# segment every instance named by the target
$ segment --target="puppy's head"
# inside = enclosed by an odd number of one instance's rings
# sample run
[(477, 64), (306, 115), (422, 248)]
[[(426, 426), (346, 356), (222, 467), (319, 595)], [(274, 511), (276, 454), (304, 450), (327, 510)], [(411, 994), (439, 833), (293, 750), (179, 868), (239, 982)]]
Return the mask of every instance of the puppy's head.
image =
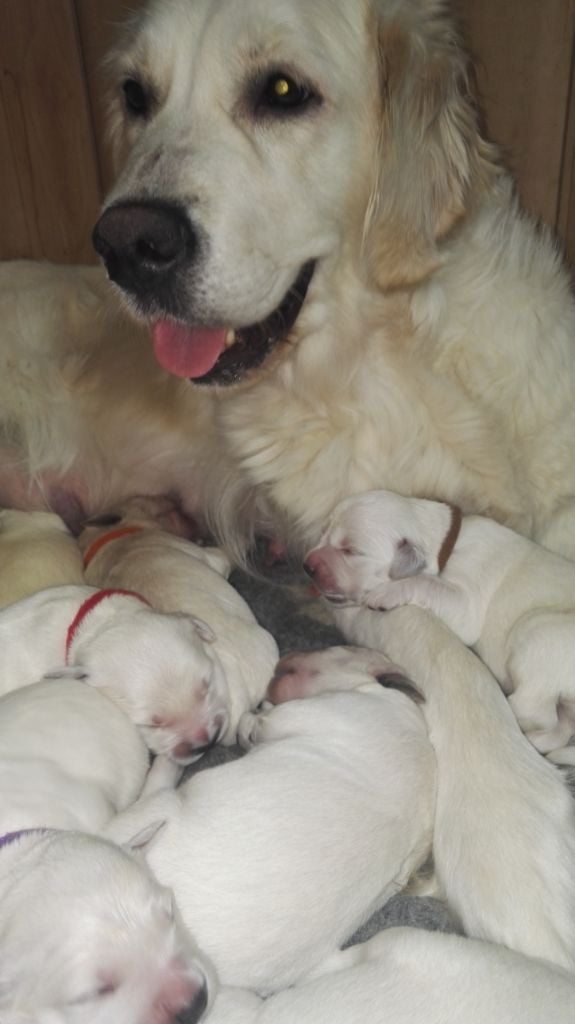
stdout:
[(197, 1022), (206, 1008), (212, 983), (210, 971), (179, 922), (170, 891), (163, 889), (131, 854), (104, 840), (80, 833), (50, 832), (25, 834), (0, 849), (0, 947), (2, 951), (0, 971), (0, 1018), (10, 1020), (10, 1012), (19, 1011), (24, 1021), (48, 1020), (53, 1024), (173, 1024), (177, 1021)]
[[(117, 703), (140, 729), (150, 750), (157, 754), (163, 754), (184, 765), (194, 761), (224, 733), (227, 727), (229, 702), (227, 682), (218, 657), (213, 648), (214, 633), (203, 621), (184, 614), (161, 614), (143, 606), (133, 613), (108, 617), (84, 639), (81, 634), (71, 648), (70, 667), (64, 674), (77, 673), (79, 678), (96, 687)], [(50, 677), (61, 674), (57, 669)]]
[(94, 232), (94, 244), (133, 312), (150, 320), (155, 357), (169, 372), (204, 383), (236, 383), (288, 357), (309, 327), (325, 321), (338, 273), (350, 267), (377, 288), (397, 287), (425, 277), (439, 262), (437, 243), (463, 214), (482, 165), (473, 111), (466, 92), (464, 64), (439, 0), (357, 0), (291, 0), (262, 4), (257, 0), (151, 0), (110, 59), (112, 134), (121, 171)]
[(437, 575), (441, 570), (454, 542), (460, 518), (459, 510), (445, 503), (403, 497), (394, 493), (381, 490), (350, 497), (337, 505), (318, 546), (307, 553), (304, 568), (325, 597), (337, 604), (362, 604), (373, 591), (387, 582), (422, 573)]
[(387, 689), (394, 689), (403, 693), (418, 704), (423, 700), (422, 695), (415, 685), (398, 665), (392, 662), (381, 652), (364, 647), (344, 646), (333, 646), (321, 650), (291, 653), (280, 659), (268, 688), (267, 699), (274, 704), (317, 695), (324, 692), (358, 689), (375, 681)]

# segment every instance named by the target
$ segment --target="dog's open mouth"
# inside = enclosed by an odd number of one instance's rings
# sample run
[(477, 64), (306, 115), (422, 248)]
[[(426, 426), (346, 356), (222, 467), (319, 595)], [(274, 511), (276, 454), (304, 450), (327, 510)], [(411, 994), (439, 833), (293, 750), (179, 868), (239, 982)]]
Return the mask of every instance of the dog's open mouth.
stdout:
[(287, 336), (297, 319), (305, 299), (314, 272), (315, 262), (310, 260), (303, 267), (281, 303), (266, 319), (256, 324), (234, 330), (226, 327), (208, 328), (189, 327), (174, 320), (164, 318), (153, 325), (152, 332), (154, 351), (157, 360), (164, 369), (177, 376), (189, 378), (200, 384), (232, 384), (240, 380), (245, 372), (261, 365), (272, 348)]

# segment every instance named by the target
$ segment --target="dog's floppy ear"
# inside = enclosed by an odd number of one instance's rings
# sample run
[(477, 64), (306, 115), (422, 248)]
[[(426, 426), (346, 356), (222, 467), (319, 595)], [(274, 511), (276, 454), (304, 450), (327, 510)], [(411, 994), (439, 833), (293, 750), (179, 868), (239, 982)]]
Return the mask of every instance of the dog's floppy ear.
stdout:
[(393, 580), (398, 580), (421, 573), (426, 567), (427, 564), (425, 556), (421, 549), (413, 542), (406, 538), (404, 538), (397, 543), (391, 564), (389, 570), (389, 578)]
[(368, 269), (373, 282), (382, 289), (410, 286), (428, 277), (441, 263), (440, 243), (471, 206), (474, 192), (484, 189), (496, 173), (495, 150), (480, 137), (474, 103), (468, 90), (467, 61), (441, 0), (409, 0), (402, 4), (381, 0), (372, 0), (373, 6), (381, 98), (380, 132), (375, 183), (364, 233)]
[(216, 639), (216, 634), (209, 624), (202, 619), (195, 616), (189, 615), (188, 617), (191, 621), (200, 637), (205, 643), (213, 643)]

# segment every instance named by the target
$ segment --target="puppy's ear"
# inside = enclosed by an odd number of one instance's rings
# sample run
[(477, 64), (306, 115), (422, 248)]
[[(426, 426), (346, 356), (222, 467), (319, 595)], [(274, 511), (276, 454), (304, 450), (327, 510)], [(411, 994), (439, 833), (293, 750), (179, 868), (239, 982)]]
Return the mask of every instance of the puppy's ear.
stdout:
[(64, 665), (53, 669), (45, 673), (42, 677), (43, 680), (72, 679), (82, 681), (88, 681), (90, 677), (88, 670), (82, 666), (68, 666)]
[(468, 86), (467, 62), (453, 27), (445, 14), (443, 0), (424, 0), (394, 5), (392, 14), (382, 0), (373, 0), (381, 101), (379, 143), (375, 181), (364, 233), (368, 269), (374, 283), (382, 289), (411, 286), (427, 278), (441, 263), (440, 242), (466, 214), (476, 194), (496, 177), (495, 150), (480, 137), (475, 108)]
[(419, 574), (426, 568), (427, 562), (424, 554), (416, 544), (404, 537), (397, 545), (394, 554), (389, 570), (389, 577), (393, 580), (397, 580)]

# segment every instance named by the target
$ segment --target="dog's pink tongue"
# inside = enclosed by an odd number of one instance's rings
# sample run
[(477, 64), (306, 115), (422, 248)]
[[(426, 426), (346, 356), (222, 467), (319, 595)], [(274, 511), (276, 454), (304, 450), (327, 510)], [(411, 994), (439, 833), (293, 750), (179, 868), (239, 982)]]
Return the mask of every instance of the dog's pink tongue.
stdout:
[(226, 328), (209, 329), (205, 328), (189, 328), (169, 320), (159, 320), (152, 328), (153, 349), (156, 359), (163, 368), (174, 375), (187, 378), (202, 377), (212, 369), (225, 345)]

